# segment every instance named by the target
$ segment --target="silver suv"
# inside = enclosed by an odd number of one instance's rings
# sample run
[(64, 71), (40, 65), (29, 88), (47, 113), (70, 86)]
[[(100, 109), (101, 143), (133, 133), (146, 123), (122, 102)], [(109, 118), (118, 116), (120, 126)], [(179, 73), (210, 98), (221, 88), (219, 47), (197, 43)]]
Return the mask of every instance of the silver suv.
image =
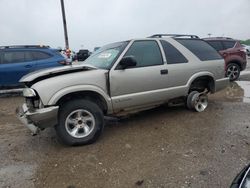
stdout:
[(72, 145), (92, 144), (102, 133), (104, 126), (104, 116), (120, 116), (125, 114), (132, 113), (158, 106), (164, 103), (177, 103), (184, 100), (189, 109), (200, 112), (206, 109), (208, 103), (207, 94), (212, 93), (224, 88), (228, 82), (228, 78), (224, 78), (225, 72), (225, 63), (221, 56), (208, 44), (204, 41), (193, 35), (166, 35), (162, 34), (140, 39), (132, 40), (110, 44), (103, 47), (96, 51), (84, 62), (79, 65), (71, 65), (63, 67), (43, 70), (28, 74), (19, 81), (27, 86), (22, 93), (26, 100), (22, 106), (17, 109), (17, 114), (20, 120), (35, 134), (48, 127), (54, 126), (59, 137), (65, 144)]

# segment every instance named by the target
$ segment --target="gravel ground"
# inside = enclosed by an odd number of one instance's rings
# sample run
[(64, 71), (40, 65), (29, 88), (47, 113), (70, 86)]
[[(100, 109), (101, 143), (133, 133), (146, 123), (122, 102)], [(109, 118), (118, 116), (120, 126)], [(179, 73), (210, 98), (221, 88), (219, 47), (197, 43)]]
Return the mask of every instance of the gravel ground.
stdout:
[(217, 188), (228, 187), (235, 176), (250, 160), (250, 82), (244, 80), (250, 80), (249, 74), (242, 77), (241, 81), (233, 83), (226, 89), (214, 95), (209, 96), (209, 106), (205, 112), (197, 113), (186, 110), (183, 106), (177, 107), (161, 107), (147, 111), (119, 120), (107, 120), (104, 133), (98, 142), (92, 145), (77, 147), (67, 147), (58, 142), (54, 129), (47, 129), (37, 136), (33, 137), (30, 133), (15, 117), (14, 109), (24, 101), (21, 97), (0, 98), (0, 187), (23, 187), (27, 188), (38, 187), (92, 188), (133, 187), (170, 187)]
[(0, 146), (0, 161), (0, 187), (94, 187), (198, 187), (228, 187), (234, 177), (250, 160), (250, 118), (249, 113), (250, 109), (249, 96), (246, 96), (250, 82), (232, 83), (227, 89), (210, 97), (209, 106), (205, 112), (199, 113), (191, 112), (182, 107), (162, 107), (137, 114), (122, 120), (107, 121), (104, 133), (100, 140), (93, 145), (78, 147), (67, 147), (58, 142), (54, 130), (50, 129), (43, 131), (40, 135), (32, 137), (27, 129), (21, 125), (15, 117), (14, 112), (15, 107), (22, 103), (23, 99), (19, 97), (5, 98), (0, 98)]

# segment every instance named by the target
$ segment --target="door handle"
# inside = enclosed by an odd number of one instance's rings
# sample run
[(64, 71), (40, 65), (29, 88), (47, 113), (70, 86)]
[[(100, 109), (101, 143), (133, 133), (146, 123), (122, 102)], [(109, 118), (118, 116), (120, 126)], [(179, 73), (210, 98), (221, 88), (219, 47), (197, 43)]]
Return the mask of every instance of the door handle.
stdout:
[(27, 68), (31, 68), (33, 66), (31, 65), (26, 65), (23, 67)]
[(162, 75), (163, 74), (168, 74), (168, 69), (164, 69), (160, 71)]

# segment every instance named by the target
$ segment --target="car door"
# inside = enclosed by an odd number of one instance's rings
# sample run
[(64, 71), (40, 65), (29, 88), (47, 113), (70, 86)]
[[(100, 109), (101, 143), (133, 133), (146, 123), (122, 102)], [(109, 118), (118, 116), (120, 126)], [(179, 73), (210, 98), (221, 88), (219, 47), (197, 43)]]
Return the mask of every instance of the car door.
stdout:
[(35, 63), (25, 58), (25, 51), (17, 50), (8, 50), (10, 51), (4, 50), (6, 51), (2, 51), (1, 65), (0, 74), (1, 75), (0, 82), (1, 80), (0, 85), (3, 86), (14, 86), (19, 84), (18, 82), (22, 76), (32, 71), (35, 65)]
[(110, 71), (110, 93), (113, 105), (113, 108), (115, 112), (122, 110), (130, 110), (139, 108), (143, 108), (154, 105), (160, 103), (166, 99), (165, 92), (164, 92), (167, 85), (167, 77), (168, 71), (166, 65), (163, 60), (162, 52), (160, 48), (159, 43), (155, 40), (138, 40), (130, 43), (130, 46), (126, 52), (122, 57), (131, 56), (136, 60), (137, 64), (135, 67), (131, 67), (126, 69), (119, 69), (119, 58), (117, 63), (113, 67)]

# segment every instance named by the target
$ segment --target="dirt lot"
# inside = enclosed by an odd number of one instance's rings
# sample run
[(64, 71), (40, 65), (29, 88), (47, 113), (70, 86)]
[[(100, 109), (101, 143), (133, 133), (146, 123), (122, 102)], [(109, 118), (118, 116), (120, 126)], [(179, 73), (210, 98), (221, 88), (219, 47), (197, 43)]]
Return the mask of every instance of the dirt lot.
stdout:
[(122, 120), (112, 120), (107, 121), (104, 133), (100, 140), (95, 144), (81, 147), (67, 147), (58, 142), (53, 129), (49, 129), (32, 138), (29, 131), (19, 123), (14, 114), (15, 107), (22, 103), (22, 97), (0, 98), (0, 175), (0, 187), (54, 187), (77, 188), (84, 187), (89, 188), (98, 187), (105, 187), (109, 188), (116, 187), (191, 187), (196, 188), (211, 187), (215, 188), (228, 187), (235, 176), (250, 160), (250, 82), (239, 81), (241, 82), (231, 84), (227, 89), (210, 97), (209, 107), (205, 112), (199, 113), (191, 112), (182, 107), (162, 107), (144, 112), (138, 114)]

